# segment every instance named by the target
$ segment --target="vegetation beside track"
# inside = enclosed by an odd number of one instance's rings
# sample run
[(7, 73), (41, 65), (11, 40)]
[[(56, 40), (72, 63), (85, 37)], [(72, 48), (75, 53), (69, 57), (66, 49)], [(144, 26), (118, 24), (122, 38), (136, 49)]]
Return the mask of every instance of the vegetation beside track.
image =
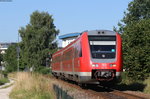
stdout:
[(150, 0), (132, 0), (128, 5), (128, 7), (126, 11), (124, 12), (124, 16), (120, 22), (118, 24), (119, 29), (117, 30), (113, 29), (116, 31), (120, 33), (121, 33), (122, 38), (123, 50), (123, 59), (124, 69), (126, 70), (128, 77), (132, 78), (132, 80), (139, 80), (143, 81), (149, 78), (150, 76), (150, 67), (149, 69), (150, 63), (150, 41), (150, 8), (149, 3), (150, 5)]
[(0, 85), (2, 85), (9, 82), (9, 79), (6, 77), (5, 76), (0, 70), (1, 74), (0, 72)]
[(130, 77), (128, 77), (126, 72), (123, 72), (122, 75), (122, 81), (116, 86), (114, 87), (117, 89), (123, 91), (128, 91), (126, 90), (134, 91), (138, 91), (150, 94), (150, 78), (147, 79), (143, 81), (139, 80), (135, 80)]
[(55, 94), (52, 87), (52, 83), (51, 83), (50, 79), (45, 78), (43, 75), (36, 73), (20, 72), (12, 75), (15, 76), (16, 81), (15, 86), (10, 94), (10, 98), (13, 99), (55, 99)]
[(144, 81), (144, 84), (146, 84), (146, 86), (144, 90), (145, 93), (149, 93), (150, 95), (150, 76), (148, 79)]
[(2, 85), (9, 82), (8, 78), (0, 78), (0, 85)]
[[(61, 89), (66, 90), (68, 91), (65, 91), (72, 94), (68, 94), (71, 96), (73, 95), (73, 93), (77, 93), (81, 95), (82, 95), (80, 91), (76, 90), (76, 88), (72, 87), (67, 87), (65, 83), (63, 81), (59, 80), (58, 81), (51, 77), (36, 73), (21, 72), (19, 73), (15, 73), (11, 74), (11, 76), (9, 74), (9, 77), (12, 77), (12, 74), (14, 78), (15, 76), (16, 81), (15, 86), (10, 95), (10, 98), (15, 99), (56, 99), (56, 95), (54, 90), (53, 89), (53, 84), (54, 84), (58, 85)], [(150, 83), (149, 80), (146, 80), (145, 83), (139, 82), (134, 82), (128, 81), (129, 79), (127, 78), (125, 79), (126, 76), (123, 75), (123, 81), (118, 85), (118, 89), (121, 91), (128, 91), (126, 90), (137, 91), (146, 92), (148, 93), (150, 86), (149, 87)], [(80, 90), (80, 87), (77, 86), (77, 90), (79, 88)], [(78, 96), (74, 96), (74, 97), (78, 97)], [(69, 85), (71, 84), (66, 84)]]

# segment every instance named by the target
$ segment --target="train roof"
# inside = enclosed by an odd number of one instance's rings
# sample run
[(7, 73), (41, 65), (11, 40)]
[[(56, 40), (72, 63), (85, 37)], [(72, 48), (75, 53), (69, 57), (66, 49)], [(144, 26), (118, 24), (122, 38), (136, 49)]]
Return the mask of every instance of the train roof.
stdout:
[(87, 31), (88, 33), (88, 35), (116, 35), (116, 32), (108, 30), (90, 30), (92, 31)]
[[(103, 34), (108, 35), (115, 35), (116, 33), (116, 32), (108, 30), (93, 30), (89, 31), (84, 31), (84, 32), (88, 32), (88, 35), (95, 35), (100, 34), (105, 35)], [(72, 37), (76, 37), (82, 34), (83, 32), (76, 32), (74, 33), (70, 33), (59, 36), (59, 39), (64, 39)]]
[(70, 33), (59, 36), (59, 39), (63, 39), (72, 37), (76, 37), (82, 33), (77, 32), (75, 33)]

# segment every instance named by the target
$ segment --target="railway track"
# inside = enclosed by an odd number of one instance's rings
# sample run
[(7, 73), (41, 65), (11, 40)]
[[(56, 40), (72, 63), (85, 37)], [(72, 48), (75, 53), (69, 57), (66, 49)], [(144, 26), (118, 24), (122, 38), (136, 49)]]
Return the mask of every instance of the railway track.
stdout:
[(146, 98), (141, 97), (131, 94), (125, 93), (121, 91), (111, 88), (102, 86), (99, 85), (96, 90), (92, 90), (94, 89), (91, 90), (99, 93), (99, 89), (101, 93), (103, 91), (101, 90), (102, 88), (104, 93), (105, 92), (107, 96), (107, 98), (105, 99), (146, 99)]
[[(99, 85), (95, 87), (94, 85), (94, 87), (90, 86), (89, 88), (89, 86), (85, 88), (82, 88), (75, 83), (74, 82), (66, 81), (54, 78), (55, 77), (51, 77), (51, 78), (56, 81), (55, 83), (55, 85), (59, 84), (57, 85), (62, 86), (63, 89), (66, 90), (65, 87), (69, 87), (75, 89), (75, 91), (74, 92), (70, 92), (72, 93), (72, 97), (75, 99), (149, 99), (147, 98), (140, 97), (135, 95), (122, 92), (123, 91), (116, 90), (112, 88), (101, 86)], [(59, 83), (56, 83), (57, 81)], [(68, 92), (70, 91), (66, 91)]]

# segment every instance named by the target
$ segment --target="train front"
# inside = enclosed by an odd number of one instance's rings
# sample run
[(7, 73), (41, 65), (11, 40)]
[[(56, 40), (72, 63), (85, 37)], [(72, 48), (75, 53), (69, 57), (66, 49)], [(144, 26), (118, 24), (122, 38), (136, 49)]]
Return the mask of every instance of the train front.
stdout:
[[(95, 80), (101, 82), (99, 83), (108, 82), (113, 82), (120, 81), (122, 69), (122, 47), (121, 38), (119, 34), (115, 32), (106, 30), (99, 30), (94, 31), (91, 31), (87, 32), (87, 36), (89, 48), (89, 67), (88, 70), (91, 71), (91, 76), (92, 80)], [(88, 61), (87, 57), (85, 61), (87, 61)], [(83, 53), (85, 53), (84, 51)], [(87, 53), (86, 55), (88, 55)]]

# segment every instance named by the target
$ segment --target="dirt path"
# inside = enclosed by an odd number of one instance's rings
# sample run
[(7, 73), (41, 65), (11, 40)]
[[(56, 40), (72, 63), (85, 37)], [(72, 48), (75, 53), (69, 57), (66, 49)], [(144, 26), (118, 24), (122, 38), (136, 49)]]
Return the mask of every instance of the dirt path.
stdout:
[(13, 81), (9, 81), (11, 82), (6, 84), (7, 85), (0, 86), (0, 99), (9, 99), (9, 95), (13, 87), (13, 85), (9, 87), (5, 88), (1, 88), (7, 86), (13, 83)]
[(0, 89), (0, 99), (9, 99), (9, 94), (11, 91), (13, 87), (13, 86), (10, 87), (2, 89)]

